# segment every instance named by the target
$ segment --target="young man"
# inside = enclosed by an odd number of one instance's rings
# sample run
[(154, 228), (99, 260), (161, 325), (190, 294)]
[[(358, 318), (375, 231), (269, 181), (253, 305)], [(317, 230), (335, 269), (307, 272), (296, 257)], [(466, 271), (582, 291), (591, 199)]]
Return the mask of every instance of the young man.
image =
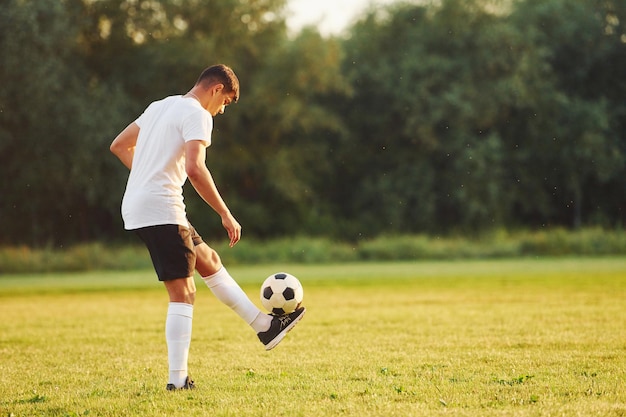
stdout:
[(262, 313), (251, 301), (222, 265), (219, 255), (205, 243), (187, 219), (182, 192), (183, 183), (188, 179), (198, 193), (221, 218), (222, 224), (228, 233), (231, 248), (241, 239), (241, 226), (233, 216), (218, 191), (205, 162), (206, 148), (210, 146), (214, 115), (224, 113), (226, 107), (239, 99), (239, 82), (232, 69), (223, 65), (215, 65), (204, 70), (191, 90), (184, 95), (170, 96), (150, 104), (142, 115), (124, 129), (111, 144), (110, 149), (130, 171), (122, 206), (122, 213), (125, 229), (134, 231), (143, 241), (148, 249), (159, 280), (163, 282), (169, 295), (169, 303), (165, 329), (168, 352), (169, 376), (168, 390), (190, 389), (194, 386), (188, 375), (187, 364), (191, 335), (193, 311), (196, 289), (193, 277), (195, 268), (217, 298), (237, 313), (255, 332), (267, 350), (274, 348), (303, 316), (305, 309), (301, 308), (290, 314), (279, 317)]

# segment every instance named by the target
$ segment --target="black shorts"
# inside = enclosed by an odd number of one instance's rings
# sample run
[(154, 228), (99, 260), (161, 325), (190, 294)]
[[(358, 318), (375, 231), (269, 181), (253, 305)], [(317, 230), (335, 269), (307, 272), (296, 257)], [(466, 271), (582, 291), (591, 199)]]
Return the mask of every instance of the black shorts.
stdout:
[(194, 247), (204, 242), (195, 229), (191, 224), (187, 227), (169, 224), (171, 225), (164, 225), (150, 226), (133, 230), (145, 244), (150, 254), (153, 265), (158, 277), (159, 281), (166, 281), (181, 278), (185, 278), (193, 276), (195, 268), (196, 256)]

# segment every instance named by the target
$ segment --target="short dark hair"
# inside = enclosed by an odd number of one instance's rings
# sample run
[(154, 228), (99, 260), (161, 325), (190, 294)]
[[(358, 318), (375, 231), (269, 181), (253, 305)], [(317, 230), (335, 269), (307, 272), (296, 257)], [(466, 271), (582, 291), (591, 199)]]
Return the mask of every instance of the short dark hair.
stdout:
[(218, 83), (223, 84), (227, 93), (234, 92), (235, 94), (232, 102), (237, 102), (239, 98), (239, 81), (233, 70), (229, 67), (222, 64), (217, 64), (209, 67), (203, 70), (195, 84), (198, 85), (202, 85), (206, 88), (213, 84)]

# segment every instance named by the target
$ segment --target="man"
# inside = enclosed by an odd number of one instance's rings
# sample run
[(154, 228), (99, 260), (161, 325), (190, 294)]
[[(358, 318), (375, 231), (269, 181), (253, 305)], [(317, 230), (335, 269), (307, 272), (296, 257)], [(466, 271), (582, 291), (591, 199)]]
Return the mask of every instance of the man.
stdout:
[(110, 149), (130, 171), (122, 206), (122, 213), (125, 229), (134, 231), (143, 241), (148, 249), (159, 280), (163, 282), (170, 297), (165, 329), (168, 352), (169, 375), (168, 390), (191, 389), (194, 385), (188, 374), (187, 364), (191, 335), (193, 311), (196, 289), (193, 277), (195, 268), (217, 298), (233, 310), (252, 327), (267, 350), (274, 348), (303, 316), (305, 309), (301, 308), (290, 314), (279, 317), (262, 313), (251, 301), (222, 265), (219, 255), (205, 243), (187, 219), (182, 192), (183, 183), (188, 179), (201, 197), (221, 218), (222, 224), (228, 233), (231, 248), (241, 239), (241, 226), (233, 216), (218, 191), (205, 162), (206, 148), (210, 146), (214, 115), (224, 113), (226, 107), (239, 99), (239, 82), (232, 69), (224, 65), (215, 65), (204, 70), (191, 90), (184, 95), (171, 96), (151, 103), (140, 117), (126, 127), (112, 142)]

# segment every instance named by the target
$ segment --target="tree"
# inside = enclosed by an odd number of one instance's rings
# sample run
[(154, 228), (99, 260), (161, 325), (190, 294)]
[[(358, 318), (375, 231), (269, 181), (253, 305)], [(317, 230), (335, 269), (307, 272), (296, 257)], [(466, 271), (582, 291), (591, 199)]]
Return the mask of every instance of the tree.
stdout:
[[(470, 231), (488, 230), (494, 227), (528, 225), (579, 225), (584, 223), (584, 206), (600, 214), (614, 203), (585, 200), (585, 194), (598, 196), (598, 189), (618, 182), (623, 189), (623, 130), (623, 100), (612, 100), (621, 94), (608, 93), (610, 83), (622, 93), (624, 82), (614, 76), (610, 57), (616, 58), (618, 69), (623, 67), (624, 38), (620, 13), (625, 7), (613, 2), (524, 1), (497, 8), (489, 1), (445, 0), (435, 5), (422, 6), (406, 4), (371, 12), (354, 27), (345, 43), (345, 69), (355, 94), (337, 107), (345, 115), (351, 136), (343, 150), (343, 160), (358, 153), (359, 159), (340, 166), (343, 171), (341, 192), (349, 202), (342, 214), (353, 213), (353, 233)], [(610, 210), (624, 205), (619, 197)]]
[(355, 95), (344, 105), (353, 137), (345, 153), (359, 152), (362, 160), (347, 170), (347, 177), (358, 185), (344, 188), (354, 203), (348, 210), (360, 214), (357, 223), (371, 225), (370, 232), (432, 232), (457, 229), (469, 231), (503, 224), (510, 202), (506, 186), (503, 138), (496, 127), (516, 101), (516, 91), (522, 84), (517, 80), (523, 75), (526, 44), (519, 33), (502, 22), (501, 17), (487, 10), (483, 2), (448, 0), (437, 6), (401, 5), (382, 13), (374, 11), (356, 25), (346, 45), (346, 71), (353, 83)]
[(333, 202), (327, 199), (326, 190), (334, 175), (330, 154), (333, 150), (333, 142), (341, 133), (343, 126), (340, 115), (333, 113), (327, 104), (329, 97), (346, 94), (346, 85), (340, 72), (341, 53), (337, 42), (325, 39), (312, 30), (306, 30), (293, 39), (284, 38), (267, 52), (263, 64), (253, 76), (245, 81), (240, 110), (238, 104), (229, 110), (228, 122), (234, 125), (223, 139), (213, 145), (218, 158), (212, 157), (213, 149), (208, 150), (208, 166), (215, 168), (234, 211), (252, 234), (262, 237), (268, 237), (299, 233), (326, 233), (331, 226), (326, 226)]
[[(625, 118), (623, 97), (626, 92), (626, 84), (617, 74), (626, 69), (626, 38), (622, 24), (626, 18), (626, 9), (620, 2), (587, 0), (576, 2), (561, 0), (546, 2), (528, 0), (518, 3), (511, 17), (512, 23), (542, 51), (545, 59), (533, 81), (540, 83), (533, 105), (533, 117), (528, 119), (528, 128), (520, 131), (532, 138), (524, 165), (534, 166), (534, 175), (544, 180), (544, 186), (535, 188), (535, 196), (544, 195), (551, 210), (540, 215), (543, 223), (569, 224), (577, 228), (584, 223), (584, 210), (596, 210), (598, 201), (591, 201), (584, 195), (624, 176), (625, 162), (623, 127)], [(543, 155), (539, 162), (532, 155)]]
[(115, 102), (115, 94), (106, 94), (96, 86), (91, 87), (74, 45), (75, 31), (71, 6), (76, 4), (45, 0), (37, 2), (4, 1), (0, 27), (0, 46), (3, 52), (0, 65), (3, 84), (0, 94), (0, 154), (2, 161), (2, 175), (8, 181), (2, 181), (0, 215), (3, 219), (2, 243), (27, 243), (38, 246), (71, 238), (96, 238), (99, 230), (99, 215), (108, 211), (105, 186), (110, 166), (98, 157), (103, 141), (109, 137), (106, 123), (116, 115), (114, 108), (101, 108), (100, 104), (105, 97), (111, 102)]
[[(205, 66), (221, 61), (234, 67), (242, 83), (241, 104), (229, 107), (227, 116), (216, 119), (212, 145), (206, 156), (222, 192), (250, 236), (269, 237), (302, 233), (352, 238), (388, 233), (472, 233), (499, 227), (532, 227), (544, 225), (623, 225), (626, 218), (626, 184), (626, 80), (626, 2), (613, 0), (541, 1), (448, 0), (371, 9), (341, 38), (323, 38), (313, 27), (289, 38), (284, 21), (285, 0), (182, 0), (172, 1), (102, 0), (0, 0), (0, 78), (0, 174), (6, 179), (0, 187), (1, 244), (60, 245), (95, 239), (121, 239), (119, 206), (128, 172), (107, 151), (113, 137), (139, 114), (151, 100), (186, 91)], [(201, 199), (188, 189), (185, 200), (195, 225), (204, 233), (222, 232), (217, 217), (208, 215)]]

